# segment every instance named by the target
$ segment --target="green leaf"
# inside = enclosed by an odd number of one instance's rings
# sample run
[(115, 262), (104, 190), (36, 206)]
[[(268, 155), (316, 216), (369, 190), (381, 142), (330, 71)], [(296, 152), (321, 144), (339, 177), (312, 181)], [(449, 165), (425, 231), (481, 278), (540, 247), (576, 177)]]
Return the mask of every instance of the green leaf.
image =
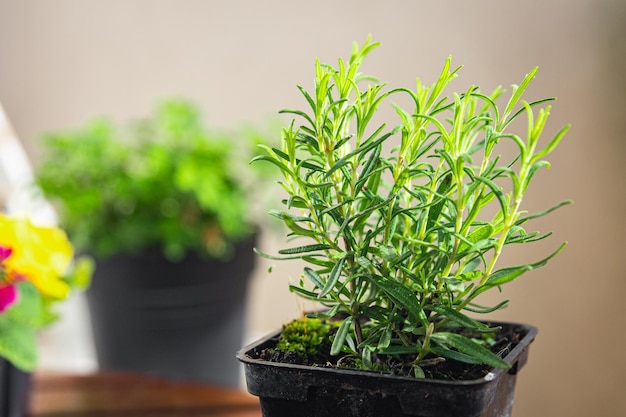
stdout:
[(388, 206), (395, 201), (397, 195), (393, 194), (391, 197), (386, 200), (382, 201), (378, 201), (377, 197), (370, 201), (370, 205), (366, 209), (362, 210), (357, 214), (351, 217), (348, 222), (350, 223), (354, 222), (355, 226), (363, 224), (369, 217), (374, 211), (384, 208)]
[(559, 246), (559, 248), (545, 258), (533, 263), (525, 265), (514, 266), (501, 269), (491, 274), (485, 283), (488, 286), (498, 286), (509, 282), (529, 271), (546, 265), (548, 261), (558, 254), (567, 245), (567, 241)]
[(464, 363), (469, 364), (482, 364), (479, 360), (469, 355), (464, 354), (454, 350), (452, 350), (442, 346), (443, 347), (430, 347), (430, 352), (438, 356)]
[(386, 348), (390, 346), (391, 341), (393, 332), (393, 328), (394, 326), (393, 322), (390, 322), (382, 331), (377, 345), (378, 349), (384, 350)]
[(293, 177), (294, 175), (292, 171), (283, 163), (277, 159), (267, 155), (258, 155), (251, 160), (250, 163), (252, 163), (260, 161), (265, 161), (271, 163), (279, 168), (280, 170)]
[(533, 161), (538, 160), (551, 153), (556, 147), (560, 142), (566, 133), (567, 133), (571, 126), (567, 125), (560, 130), (548, 144), (545, 148), (533, 156)]
[(345, 158), (341, 158), (343, 159), (340, 159), (331, 167), (329, 171), (325, 173), (324, 178), (329, 178), (334, 172), (351, 162)]
[(339, 260), (334, 266), (330, 273), (327, 281), (325, 285), (320, 294), (320, 297), (324, 297), (332, 291), (340, 278), (345, 260), (345, 257)]
[(506, 120), (508, 116), (513, 110), (513, 109), (517, 104), (538, 70), (538, 67), (536, 67), (527, 75), (519, 86), (513, 86), (513, 93), (507, 105), (503, 114), (503, 120)]
[(306, 262), (310, 263), (310, 264), (325, 268), (331, 269), (333, 267), (334, 263), (326, 258), (322, 258), (314, 255), (306, 255), (304, 256), (299, 257), (299, 258)]
[(467, 282), (472, 281), (478, 278), (483, 274), (481, 271), (475, 270), (474, 271), (470, 271), (464, 272), (456, 276), (455, 278), (462, 282)]
[(453, 309), (443, 305), (428, 305), (424, 309), (433, 311), (446, 318), (460, 325), (465, 328), (480, 332), (493, 332), (498, 330), (498, 328), (490, 328), (485, 324), (475, 320)]
[(317, 293), (295, 285), (289, 285), (289, 290), (294, 293), (295, 293), (299, 296), (309, 300), (318, 301), (320, 301)]
[(462, 241), (458, 248), (458, 252), (462, 253), (470, 247), (470, 243), (473, 245), (480, 241), (485, 240), (489, 238), (493, 235), (494, 231), (494, 227), (490, 224), (487, 224), (476, 227), (468, 236), (466, 240), (470, 242)]
[(504, 216), (507, 217), (509, 212), (509, 208), (507, 204), (503, 193), (500, 187), (497, 186), (494, 182), (487, 178), (482, 176), (475, 176), (474, 178), (482, 182), (488, 186), (499, 201), (501, 210)]
[(36, 331), (47, 321), (47, 312), (43, 305), (39, 291), (29, 281), (22, 281), (17, 284), (18, 296), (18, 301), (0, 315), (0, 357), (5, 358), (18, 368), (27, 372), (34, 370), (37, 362), (37, 348)]
[(284, 218), (284, 223), (289, 229), (292, 233), (294, 235), (309, 237), (314, 237), (319, 236), (317, 232), (313, 230), (304, 228), (298, 225), (293, 219), (289, 218)]
[(37, 362), (37, 353), (36, 348), (37, 344), (36, 335), (36, 331), (34, 328), (25, 326), (4, 316), (0, 316), (0, 357), (5, 358), (15, 366), (25, 372), (29, 372), (35, 369)]
[[(302, 167), (316, 171), (323, 172), (324, 170), (323, 168), (319, 166), (306, 161), (303, 161), (296, 158), (295, 160), (296, 164)], [(271, 148), (272, 151), (279, 157), (283, 159), (288, 162), (290, 161), (289, 157), (287, 154), (276, 148)]]
[(349, 141), (354, 136), (350, 135), (349, 136), (342, 138), (336, 142), (333, 149), (336, 150), (340, 149), (343, 145)]
[(504, 308), (508, 305), (509, 301), (505, 300), (496, 305), (491, 307), (481, 306), (474, 303), (470, 303), (469, 305), (464, 307), (465, 310), (476, 313), (481, 314), (487, 314)]
[(546, 168), (550, 168), (550, 163), (544, 160), (539, 160), (541, 161), (534, 162), (530, 168), (523, 184), (522, 192), (525, 193), (532, 179), (538, 170), (545, 167)]
[(297, 86), (297, 87), (303, 95), (309, 104), (312, 110), (315, 112), (316, 108), (317, 107), (315, 102), (311, 97), (309, 94), (302, 86), (298, 85)]
[(298, 141), (298, 142), (306, 144), (306, 145), (311, 147), (316, 151), (314, 152), (319, 152), (319, 145), (316, 139), (312, 136), (311, 135), (315, 135), (315, 133), (303, 127), (300, 128), (306, 132), (310, 132), (310, 135), (309, 134), (305, 134), (300, 132), (296, 133), (296, 137)]
[(45, 322), (44, 318), (46, 314), (44, 303), (40, 292), (31, 282), (23, 280), (16, 284), (18, 292), (18, 301), (14, 304), (6, 311), (0, 314), (0, 317), (7, 317), (9, 321), (14, 322), (24, 327), (37, 328), (41, 327)]
[(91, 282), (91, 278), (95, 269), (95, 264), (94, 260), (90, 257), (86, 256), (79, 256), (75, 261), (71, 274), (66, 278), (69, 283), (76, 288), (84, 290), (88, 288)]
[(284, 211), (278, 210), (273, 209), (268, 212), (268, 214), (272, 215), (272, 216), (282, 220), (289, 219), (295, 222), (312, 222), (312, 219), (309, 217), (299, 216), (295, 216), (290, 213)]
[(381, 245), (379, 248), (379, 252), (381, 257), (387, 262), (391, 262), (398, 258), (398, 254), (396, 250), (393, 246), (387, 246)]
[(304, 269), (304, 273), (309, 279), (317, 288), (321, 290), (324, 286), (322, 279), (315, 271), (310, 268), (306, 267)]
[(431, 229), (438, 219), (444, 206), (446, 202), (445, 196), (446, 196), (452, 185), (452, 174), (447, 174), (449, 175), (444, 176), (439, 185), (437, 189), (437, 196), (439, 200), (435, 205), (431, 206), (428, 212), (428, 217), (426, 230), (431, 230)]
[(534, 232), (529, 234), (523, 234), (512, 236), (508, 236), (505, 242), (506, 244), (515, 243), (528, 243), (537, 241), (542, 240), (552, 235), (554, 233), (549, 232), (542, 234), (538, 232)]
[(309, 207), (307, 201), (303, 198), (299, 196), (292, 196), (288, 199), (283, 199), (281, 202), (289, 208), (295, 208), (308, 209)]
[(481, 258), (477, 256), (476, 257), (469, 261), (463, 269), (462, 273), (464, 274), (466, 273), (470, 273), (476, 270), (479, 266), (481, 262)]
[(352, 317), (346, 317), (341, 324), (334, 338), (331, 346), (330, 355), (335, 356), (341, 353), (342, 348), (349, 334), (350, 329), (352, 324)]
[(356, 192), (359, 193), (372, 174), (375, 172), (375, 169), (378, 164), (381, 152), (381, 146), (374, 148), (374, 149), (363, 168), (355, 185)]
[(570, 200), (566, 200), (560, 202), (553, 206), (545, 210), (525, 216), (518, 219), (515, 223), (515, 225), (520, 225), (528, 221), (533, 219), (542, 217), (558, 209), (558, 208), (574, 203)]
[(528, 109), (526, 108), (531, 108), (537, 105), (548, 102), (556, 100), (556, 98), (552, 97), (548, 97), (550, 98), (546, 98), (538, 100), (528, 103), (527, 104), (528, 107), (525, 106), (521, 108), (514, 114), (510, 117), (509, 121), (505, 123), (503, 127), (505, 128), (522, 113)]
[(409, 288), (394, 280), (382, 277), (383, 276), (367, 276), (375, 286), (380, 288), (396, 303), (406, 310), (423, 325), (427, 327), (428, 325), (428, 319), (415, 294)]
[(312, 252), (320, 251), (329, 249), (333, 248), (329, 245), (325, 244), (314, 244), (310, 245), (306, 245), (292, 248), (284, 249), (279, 250), (278, 253), (284, 255), (298, 254)]
[(517, 266), (504, 268), (497, 271), (491, 274), (485, 283), (486, 285), (491, 286), (498, 286), (512, 281), (527, 272), (533, 269), (530, 265), (523, 265)]
[(496, 368), (509, 369), (510, 365), (488, 349), (474, 341), (464, 336), (455, 333), (445, 332), (436, 332), (431, 336), (433, 340), (446, 346), (450, 346), (482, 363)]
[[(304, 256), (300, 254), (298, 254), (291, 256), (287, 256), (281, 257), (268, 254), (262, 251), (257, 248), (254, 248), (253, 251), (260, 256), (261, 256), (267, 259), (274, 260), (287, 260), (300, 259), (304, 259), (308, 256)], [(314, 263), (309, 260), (308, 262)], [(312, 256), (314, 255), (309, 255)]]
[(288, 109), (284, 109), (277, 112), (280, 114), (292, 114), (297, 115), (303, 118), (308, 121), (311, 126), (315, 126), (315, 124), (308, 114), (303, 111), (297, 110)]
[(326, 175), (327, 178), (335, 171), (341, 167), (347, 164), (352, 158), (356, 156), (367, 152), (377, 147), (395, 133), (395, 129), (394, 131), (387, 133), (379, 138), (373, 141), (367, 143), (354, 150), (343, 157), (332, 167)]

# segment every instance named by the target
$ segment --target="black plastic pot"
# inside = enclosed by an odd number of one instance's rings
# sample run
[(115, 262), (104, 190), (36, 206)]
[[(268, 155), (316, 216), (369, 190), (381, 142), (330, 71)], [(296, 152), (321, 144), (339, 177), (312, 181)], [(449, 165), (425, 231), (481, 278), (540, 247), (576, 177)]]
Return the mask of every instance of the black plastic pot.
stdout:
[(0, 417), (24, 417), (27, 413), (31, 387), (31, 374), (20, 370), (4, 358), (0, 358)]
[(237, 356), (244, 364), (248, 392), (259, 397), (264, 417), (328, 417), (332, 416), (377, 417), (415, 416), (422, 417), (505, 417), (511, 414), (517, 372), (523, 367), (527, 360), (529, 345), (535, 338), (538, 329), (531, 326), (513, 323), (493, 323), (502, 326), (514, 326), (522, 329), (525, 335), (519, 343), (504, 359), (512, 365), (510, 370), (495, 369), (483, 378), (477, 380), (453, 382), (449, 381), (418, 379), (371, 372), (284, 364), (256, 359), (254, 353), (275, 345), (279, 332), (271, 335), (239, 351)]
[(253, 239), (237, 246), (233, 258), (228, 261), (208, 260), (189, 254), (183, 261), (176, 263), (169, 262), (157, 250), (134, 256), (122, 255), (99, 261), (87, 297), (98, 364), (103, 370), (127, 370), (154, 374), (168, 378), (204, 381), (225, 385), (237, 386), (239, 382), (240, 366), (231, 353), (242, 345), (245, 320), (245, 302), (249, 279), (255, 263)]

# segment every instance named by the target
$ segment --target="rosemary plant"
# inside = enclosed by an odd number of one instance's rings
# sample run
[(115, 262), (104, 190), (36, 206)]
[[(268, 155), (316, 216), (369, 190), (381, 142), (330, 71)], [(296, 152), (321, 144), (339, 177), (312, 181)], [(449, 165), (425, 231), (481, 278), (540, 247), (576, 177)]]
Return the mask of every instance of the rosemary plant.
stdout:
[[(513, 91), (503, 107), (497, 103), (505, 91), (499, 87), (488, 96), (475, 86), (446, 98), (443, 92), (459, 71), (448, 57), (437, 81), (427, 86), (418, 79), (415, 89), (392, 88), (358, 71), (365, 57), (380, 44), (367, 40), (361, 47), (355, 44), (349, 61), (339, 59), (337, 67), (316, 62), (314, 92), (298, 86), (308, 105), (307, 110), (283, 110), (302, 121), (301, 127), (293, 121), (283, 132), (281, 149), (263, 146), (265, 152), (252, 161), (266, 161), (278, 167), (285, 179), (279, 183), (286, 193), (283, 211), (270, 212), (288, 227), (290, 237), (307, 240), (280, 251), (277, 256), (259, 253), (272, 259), (300, 259), (306, 263), (300, 282), (291, 286), (291, 290), (328, 308), (322, 316), (343, 318), (332, 342), (331, 355), (354, 355), (367, 369), (375, 355), (409, 355), (416, 376), (424, 375), (419, 363), (433, 356), (505, 368), (509, 365), (474, 338), (459, 332), (459, 328), (481, 333), (493, 333), (498, 329), (472, 318), (467, 313), (489, 313), (505, 307), (508, 301), (489, 307), (478, 305), (475, 298), (486, 291), (497, 288), (546, 263), (565, 247), (565, 243), (538, 262), (499, 268), (497, 264), (505, 247), (542, 240), (552, 233), (526, 232), (527, 223), (569, 202), (562, 202), (541, 212), (529, 214), (521, 209), (522, 199), (536, 171), (550, 165), (544, 158), (556, 148), (568, 129), (567, 125), (543, 146), (538, 143), (550, 112), (549, 98), (528, 102), (521, 98), (538, 69), (533, 69)], [(411, 108), (406, 109), (392, 103), (399, 121), (393, 128), (374, 120), (381, 105), (399, 94), (410, 98)], [(512, 122), (525, 115), (528, 129), (524, 137), (509, 131)], [(516, 145), (516, 155), (508, 160), (497, 153), (503, 144), (510, 141)]]

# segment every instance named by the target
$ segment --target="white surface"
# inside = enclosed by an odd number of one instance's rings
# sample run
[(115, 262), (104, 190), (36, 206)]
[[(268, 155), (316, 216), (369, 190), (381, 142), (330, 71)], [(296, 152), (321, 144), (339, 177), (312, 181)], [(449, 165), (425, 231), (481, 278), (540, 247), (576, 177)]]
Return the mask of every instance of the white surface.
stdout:
[(30, 162), (5, 113), (0, 102), (0, 203), (5, 205), (4, 209), (8, 213), (27, 216), (35, 222), (43, 224), (56, 224), (56, 216), (51, 206), (39, 196), (35, 192), (32, 169)]
[(97, 365), (94, 347), (92, 342), (88, 311), (84, 294), (76, 293), (58, 306), (57, 313), (61, 313), (61, 318), (50, 326), (42, 330), (39, 335), (39, 362), (38, 369), (80, 373), (87, 373), (97, 370)]

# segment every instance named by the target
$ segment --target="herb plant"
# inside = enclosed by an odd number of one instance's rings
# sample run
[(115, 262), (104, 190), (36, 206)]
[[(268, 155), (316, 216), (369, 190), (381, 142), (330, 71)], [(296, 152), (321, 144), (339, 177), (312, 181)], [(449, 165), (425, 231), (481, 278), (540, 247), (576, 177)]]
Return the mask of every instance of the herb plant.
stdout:
[[(366, 368), (374, 368), (374, 358), (383, 355), (405, 355), (416, 376), (422, 376), (424, 359), (437, 357), (504, 368), (509, 366), (471, 334), (493, 334), (497, 329), (470, 317), (468, 313), (489, 313), (507, 306), (507, 300), (491, 307), (478, 305), (475, 299), (486, 291), (497, 288), (546, 263), (565, 247), (564, 243), (546, 257), (530, 264), (496, 267), (505, 247), (539, 241), (551, 235), (525, 231), (528, 221), (544, 215), (569, 202), (562, 202), (541, 212), (529, 214), (521, 209), (522, 199), (537, 170), (550, 166), (544, 158), (556, 148), (568, 129), (567, 125), (543, 146), (538, 142), (550, 113), (549, 98), (528, 102), (521, 98), (538, 69), (533, 69), (513, 90), (503, 106), (498, 103), (504, 92), (502, 87), (487, 95), (474, 86), (447, 97), (443, 92), (459, 71), (448, 57), (436, 82), (427, 86), (418, 79), (414, 89), (391, 87), (359, 72), (363, 60), (378, 44), (368, 40), (361, 47), (355, 44), (349, 61), (339, 59), (337, 67), (316, 62), (314, 91), (298, 86), (308, 105), (306, 110), (283, 110), (303, 122), (299, 127), (294, 120), (283, 132), (281, 149), (263, 146), (265, 152), (253, 160), (270, 162), (282, 172), (284, 180), (279, 183), (286, 195), (284, 209), (270, 212), (287, 226), (291, 238), (305, 239), (273, 255), (260, 254), (272, 259), (298, 259), (306, 262), (300, 282), (289, 286), (293, 292), (327, 307), (318, 317), (339, 317), (340, 323), (332, 342), (331, 355), (351, 355)], [(410, 109), (391, 103), (400, 122), (390, 127), (374, 119), (382, 104), (402, 95), (411, 103)], [(527, 121), (527, 132), (522, 136), (510, 131), (513, 122), (524, 115)], [(505, 143), (514, 143), (517, 153), (509, 159), (497, 154)]]
[(170, 99), (160, 103), (153, 115), (135, 123), (119, 127), (104, 119), (93, 120), (85, 128), (75, 131), (51, 133), (43, 138), (43, 158), (36, 171), (37, 182), (45, 197), (52, 201), (59, 210), (61, 222), (77, 249), (90, 251), (99, 257), (105, 257), (118, 253), (130, 253), (152, 248), (160, 248), (169, 259), (177, 260), (189, 251), (220, 258), (228, 256), (234, 242), (250, 236), (254, 231), (254, 221), (250, 207), (253, 174), (245, 169), (253, 148), (263, 136), (260, 132), (249, 129), (246, 133), (226, 134), (207, 128), (194, 105), (187, 101)]

